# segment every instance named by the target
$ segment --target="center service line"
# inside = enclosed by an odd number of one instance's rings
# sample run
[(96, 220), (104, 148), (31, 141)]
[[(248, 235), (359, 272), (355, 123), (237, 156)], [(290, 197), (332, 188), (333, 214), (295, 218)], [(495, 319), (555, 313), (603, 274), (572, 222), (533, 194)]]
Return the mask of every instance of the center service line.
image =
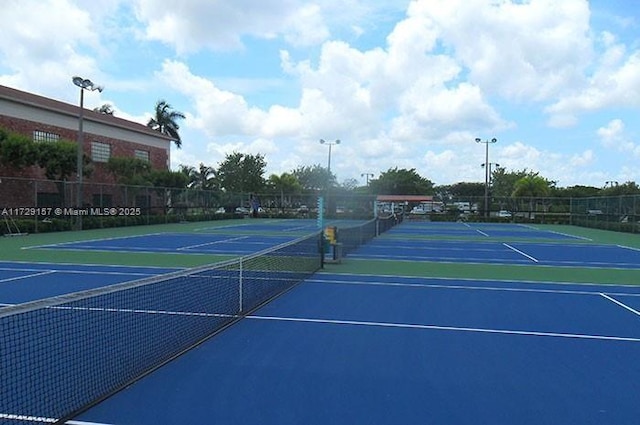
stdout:
[(539, 260), (513, 247), (506, 243), (503, 243), (504, 246), (512, 250), (517, 253), (518, 253), (527, 258), (537, 263), (539, 262)]
[(492, 334), (546, 337), (576, 339), (594, 340), (617, 341), (640, 343), (640, 338), (598, 335), (566, 333), (532, 331), (497, 329), (465, 327), (434, 325), (408, 324), (398, 323), (345, 320), (304, 318), (290, 317), (266, 316), (250, 315), (244, 319), (254, 320), (311, 323), (337, 325), (360, 326), (391, 328), (417, 329), (428, 330), (435, 330), (457, 332), (466, 332)]

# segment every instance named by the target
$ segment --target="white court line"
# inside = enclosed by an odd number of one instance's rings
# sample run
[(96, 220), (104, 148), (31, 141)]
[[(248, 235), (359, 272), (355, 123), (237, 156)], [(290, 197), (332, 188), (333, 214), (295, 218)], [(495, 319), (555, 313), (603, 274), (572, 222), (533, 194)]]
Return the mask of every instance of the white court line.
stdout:
[(570, 333), (525, 331), (502, 329), (472, 328), (468, 327), (433, 325), (423, 325), (407, 323), (377, 322), (350, 320), (317, 319), (293, 317), (265, 316), (252, 315), (244, 316), (235, 314), (213, 313), (204, 313), (161, 310), (146, 310), (88, 307), (72, 307), (56, 306), (49, 308), (64, 310), (98, 311), (114, 313), (153, 314), (175, 316), (192, 316), (239, 319), (268, 320), (286, 322), (315, 323), (335, 325), (365, 326), (385, 328), (413, 329), (434, 330), (457, 332), (466, 332), (509, 335), (536, 336), (559, 338), (582, 339), (613, 341), (640, 342), (640, 338), (599, 335), (575, 334)]
[(217, 244), (226, 243), (243, 239), (247, 239), (249, 237), (247, 236), (241, 236), (239, 237), (231, 238), (217, 241), (209, 242), (198, 244), (180, 247), (175, 250), (181, 251), (179, 250), (186, 250), (194, 248), (196, 248), (204, 246)]
[[(640, 338), (580, 334), (545, 332), (496, 329), (431, 325), (362, 321), (303, 318), (252, 315), (246, 315), (245, 319), (272, 321), (328, 324), (339, 325), (362, 326), (389, 328), (395, 328), (465, 332), (495, 334), (550, 337), (576, 339), (640, 342)], [(244, 316), (228, 314), (166, 311), (158, 310), (147, 310), (83, 307), (72, 307), (56, 306), (52, 309), (94, 311), (121, 313), (156, 314), (161, 315), (210, 317), (223, 318), (240, 318)]]
[(610, 301), (639, 316), (640, 316), (640, 312), (625, 304), (603, 293), (600, 293), (601, 296)]
[[(41, 417), (37, 416), (21, 415), (16, 414), (0, 413), (0, 419), (4, 419), (16, 421), (34, 422), (51, 423), (55, 423), (60, 419)], [(111, 425), (109, 424), (80, 421), (71, 420), (64, 423), (66, 424), (71, 425)]]
[[(47, 273), (77, 274), (86, 275), (105, 275), (128, 276), (155, 276), (159, 273), (128, 272), (122, 271), (96, 271), (86, 270), (64, 269), (53, 269), (46, 272)], [(43, 269), (31, 269), (9, 268), (4, 268), (0, 267), (0, 271), (34, 272)], [(31, 275), (26, 277), (36, 276), (35, 275)], [(126, 268), (128, 266), (122, 266)], [(44, 272), (37, 274), (43, 274)]]
[(570, 234), (562, 232), (546, 230), (537, 229), (543, 231), (547, 231), (551, 233), (556, 234), (574, 239), (576, 239), (588, 241), (593, 241), (593, 239), (591, 238), (575, 235)]
[(342, 325), (394, 328), (431, 330), (437, 330), (462, 332), (497, 334), (531, 336), (578, 339), (616, 341), (635, 342), (640, 342), (640, 338), (608, 336), (598, 335), (564, 333), (544, 332), (496, 329), (431, 325), (409, 324), (381, 322), (318, 319), (266, 316), (260, 316), (248, 315), (246, 319), (309, 323), (331, 324)]
[[(456, 285), (452, 285), (429, 283), (412, 283), (390, 282), (352, 281), (333, 280), (313, 278), (306, 281), (312, 283), (339, 285), (351, 285), (389, 287), (405, 287), (412, 288), (464, 290), (475, 291), (492, 291), (501, 292), (534, 293), (563, 294), (572, 295), (602, 295), (597, 289), (602, 289), (602, 284), (579, 284), (580, 285), (591, 285), (596, 286), (593, 291), (560, 289), (525, 288), (486, 286)], [(531, 284), (542, 284), (565, 285), (575, 286), (577, 284), (571, 283), (555, 283), (528, 281), (522, 281), (522, 283)], [(640, 297), (640, 293), (613, 293), (613, 295), (636, 297)], [(457, 280), (459, 279), (443, 278), (443, 280)]]
[(52, 270), (47, 270), (49, 271), (45, 271), (38, 273), (31, 274), (24, 276), (13, 277), (13, 278), (0, 279), (0, 283), (5, 283), (11, 281), (26, 279), (33, 277), (35, 277), (45, 275), (56, 273), (56, 271)]
[(486, 233), (478, 229), (476, 229), (476, 233), (477, 232), (486, 237), (488, 237), (490, 236)]
[(640, 249), (638, 248), (632, 247), (621, 245), (616, 245), (617, 247), (634, 251), (640, 251)]
[(102, 238), (88, 239), (84, 240), (70, 241), (51, 244), (41, 245), (25, 246), (20, 249), (46, 249), (54, 247), (58, 247), (67, 245), (76, 244), (107, 241), (116, 240), (130, 239), (148, 236), (164, 235), (165, 233), (157, 232), (155, 233), (146, 234), (142, 235), (122, 236), (118, 236)]
[(537, 263), (539, 262), (539, 260), (517, 249), (506, 243), (503, 243), (504, 246), (523, 256), (524, 256)]

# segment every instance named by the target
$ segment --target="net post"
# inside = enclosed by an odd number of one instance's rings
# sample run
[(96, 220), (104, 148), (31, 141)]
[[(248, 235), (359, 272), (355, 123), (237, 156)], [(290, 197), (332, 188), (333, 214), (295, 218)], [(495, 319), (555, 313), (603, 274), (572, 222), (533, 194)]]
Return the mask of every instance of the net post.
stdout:
[(242, 256), (239, 261), (239, 313), (243, 313), (243, 265), (244, 259)]

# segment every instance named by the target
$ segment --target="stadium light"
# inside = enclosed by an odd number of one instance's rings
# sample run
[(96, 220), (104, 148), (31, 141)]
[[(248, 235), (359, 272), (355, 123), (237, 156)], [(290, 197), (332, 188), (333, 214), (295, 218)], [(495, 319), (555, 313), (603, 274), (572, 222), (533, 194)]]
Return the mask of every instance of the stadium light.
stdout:
[(373, 178), (374, 176), (374, 174), (372, 173), (363, 173), (362, 172), (361, 177), (365, 177), (366, 175), (366, 184), (368, 187), (369, 183), (369, 177)]
[(329, 182), (331, 178), (331, 155), (332, 147), (333, 145), (337, 145), (341, 143), (339, 139), (336, 140), (332, 142), (323, 140), (325, 139), (320, 139), (320, 144), (325, 144), (329, 146), (328, 159), (328, 165), (327, 170), (328, 168), (328, 174), (327, 187), (329, 186)]
[[(500, 164), (491, 162), (489, 164), (489, 184), (491, 184), (492, 178), (492, 173), (493, 169), (492, 166), (495, 166), (496, 168), (500, 166)], [(487, 165), (484, 163), (480, 166), (484, 168)]]
[[(485, 167), (485, 191), (484, 195), (485, 217), (488, 218), (489, 214), (488, 194), (489, 178), (489, 167)], [(485, 140), (484, 142), (481, 138), (476, 138), (475, 141), (477, 143), (485, 143), (485, 164), (489, 164), (489, 144), (494, 144), (498, 141), (495, 137), (490, 140)]]
[[(73, 84), (80, 88), (80, 100), (79, 123), (77, 147), (77, 204), (78, 208), (82, 208), (83, 202), (83, 194), (82, 190), (83, 176), (83, 156), (84, 134), (83, 130), (84, 112), (84, 90), (103, 92), (104, 86), (94, 84), (91, 80), (83, 78), (75, 75), (72, 79)], [(82, 215), (78, 214), (78, 230), (82, 230)]]

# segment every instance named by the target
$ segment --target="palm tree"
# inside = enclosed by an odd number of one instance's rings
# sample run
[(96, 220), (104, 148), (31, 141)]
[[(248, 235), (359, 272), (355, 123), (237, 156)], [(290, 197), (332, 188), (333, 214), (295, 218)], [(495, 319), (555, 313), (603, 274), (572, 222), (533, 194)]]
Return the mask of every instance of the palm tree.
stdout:
[(181, 139), (178, 132), (179, 128), (177, 121), (179, 119), (184, 119), (185, 117), (184, 113), (178, 111), (172, 110), (172, 107), (164, 100), (160, 100), (156, 103), (155, 110), (155, 116), (149, 119), (147, 126), (164, 134), (172, 138), (178, 148), (181, 148)]
[[(289, 194), (289, 195), (293, 194), (298, 193), (303, 189), (299, 182), (297, 178), (292, 174), (288, 173), (284, 173), (279, 176), (275, 174), (270, 175), (269, 180), (269, 184), (274, 191), (279, 192), (280, 196), (280, 206), (282, 211), (284, 211), (285, 201), (285, 193)], [(290, 204), (290, 198), (289, 201)]]
[(215, 169), (200, 162), (198, 169), (197, 167), (186, 165), (179, 165), (179, 172), (185, 175), (188, 180), (187, 187), (194, 189), (201, 189), (205, 190), (210, 189), (216, 189), (218, 185), (216, 180), (217, 178)]
[(533, 199), (540, 197), (547, 196), (550, 191), (551, 182), (535, 173), (529, 173), (529, 174), (521, 178), (515, 182), (512, 196), (515, 198), (520, 198), (529, 197), (529, 212), (530, 218), (534, 208), (533, 203)]

